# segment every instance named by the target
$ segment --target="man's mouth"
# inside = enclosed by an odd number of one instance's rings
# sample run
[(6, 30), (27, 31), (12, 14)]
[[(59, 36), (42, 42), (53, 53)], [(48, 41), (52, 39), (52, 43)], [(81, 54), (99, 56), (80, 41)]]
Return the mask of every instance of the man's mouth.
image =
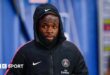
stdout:
[(51, 40), (53, 40), (54, 37), (52, 36), (46, 36), (46, 39)]

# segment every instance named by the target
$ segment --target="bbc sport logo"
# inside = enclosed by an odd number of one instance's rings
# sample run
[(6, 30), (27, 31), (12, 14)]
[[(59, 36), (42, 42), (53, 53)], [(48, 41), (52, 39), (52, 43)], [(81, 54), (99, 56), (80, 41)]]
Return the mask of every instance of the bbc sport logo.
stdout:
[(23, 68), (23, 65), (25, 64), (0, 64), (0, 69), (4, 69), (11, 68)]

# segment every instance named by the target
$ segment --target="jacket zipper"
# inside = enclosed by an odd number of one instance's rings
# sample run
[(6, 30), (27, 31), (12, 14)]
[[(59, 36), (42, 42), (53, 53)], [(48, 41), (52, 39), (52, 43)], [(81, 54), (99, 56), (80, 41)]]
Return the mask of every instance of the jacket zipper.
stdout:
[(50, 60), (51, 58), (50, 63), (51, 61), (50, 68), (50, 75), (53, 75), (53, 61), (52, 50), (50, 53)]

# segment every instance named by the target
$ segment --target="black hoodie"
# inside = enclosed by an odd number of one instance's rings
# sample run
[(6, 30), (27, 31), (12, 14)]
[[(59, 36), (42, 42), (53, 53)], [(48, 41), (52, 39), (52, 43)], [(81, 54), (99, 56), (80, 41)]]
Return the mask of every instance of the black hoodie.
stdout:
[[(60, 24), (59, 26), (60, 26), (59, 30), (59, 34), (57, 40), (58, 38), (57, 45), (64, 41), (65, 39), (66, 41), (65, 35), (64, 37), (63, 27), (62, 23), (61, 18), (58, 11), (53, 5), (49, 4), (43, 4), (39, 6), (36, 8), (33, 18), (34, 20), (34, 37), (37, 42), (38, 42), (44, 47), (49, 48), (47, 49), (54, 47), (51, 45), (55, 45), (53, 44), (54, 42), (50, 44), (47, 44), (47, 43), (44, 38), (42, 38), (38, 30), (40, 29), (38, 29), (39, 27), (39, 21), (42, 17), (43, 16), (46, 14), (50, 14), (48, 13), (54, 14), (59, 17), (60, 22), (59, 20)], [(49, 47), (49, 45), (50, 45), (50, 46)]]
[[(12, 64), (23, 64), (23, 67), (21, 68), (16, 68), (14, 67), (7, 69), (6, 75), (88, 75), (88, 71), (83, 57), (78, 49), (75, 45), (70, 42), (66, 41), (66, 39), (64, 35), (63, 28), (61, 20), (61, 18), (58, 11), (53, 5), (49, 4), (43, 4), (39, 6), (38, 6), (35, 11), (33, 19), (34, 19), (34, 27), (33, 25), (34, 31), (34, 35), (35, 39), (29, 42), (20, 48), (16, 54), (13, 59)], [(43, 42), (41, 38), (40, 38), (38, 34), (39, 34), (38, 29), (39, 23), (39, 19), (44, 15), (49, 13), (52, 13), (57, 15), (59, 17), (60, 21), (60, 27), (58, 37), (57, 44), (53, 44), (56, 45), (51, 47), (52, 48), (47, 47), (48, 45)]]

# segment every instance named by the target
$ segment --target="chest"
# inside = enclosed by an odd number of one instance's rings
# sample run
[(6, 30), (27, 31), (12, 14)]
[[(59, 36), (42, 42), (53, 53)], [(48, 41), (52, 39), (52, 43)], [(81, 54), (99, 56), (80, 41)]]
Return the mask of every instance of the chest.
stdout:
[(57, 49), (55, 50), (47, 51), (41, 50), (37, 51), (37, 50), (34, 52), (30, 52), (30, 53), (27, 57), (28, 60), (27, 65), (27, 70), (28, 70), (32, 73), (36, 75), (71, 75), (73, 68), (74, 70), (75, 63), (73, 57), (74, 59), (74, 54), (73, 54), (70, 52), (66, 50)]

